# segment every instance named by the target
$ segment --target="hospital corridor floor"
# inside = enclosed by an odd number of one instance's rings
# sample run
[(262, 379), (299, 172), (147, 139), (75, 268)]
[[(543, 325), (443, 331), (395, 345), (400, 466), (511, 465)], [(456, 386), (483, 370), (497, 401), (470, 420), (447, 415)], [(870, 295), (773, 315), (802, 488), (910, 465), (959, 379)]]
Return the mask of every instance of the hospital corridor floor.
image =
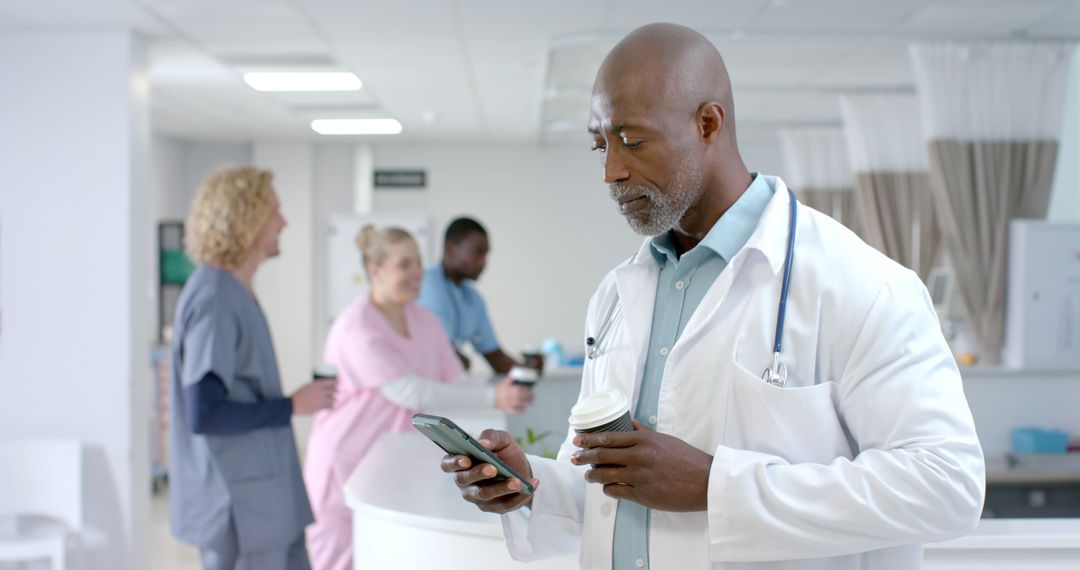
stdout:
[(202, 570), (197, 549), (176, 540), (171, 534), (169, 526), (169, 508), (167, 491), (153, 495), (151, 508), (152, 528), (152, 538), (151, 567), (155, 570)]

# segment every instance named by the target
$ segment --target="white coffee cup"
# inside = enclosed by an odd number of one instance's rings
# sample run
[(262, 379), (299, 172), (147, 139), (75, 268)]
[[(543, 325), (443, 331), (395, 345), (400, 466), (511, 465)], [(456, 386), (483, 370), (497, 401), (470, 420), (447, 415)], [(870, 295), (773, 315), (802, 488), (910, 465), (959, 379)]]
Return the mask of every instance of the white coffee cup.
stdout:
[(569, 421), (572, 428), (578, 433), (611, 432), (624, 432), (633, 431), (632, 419), (629, 410), (629, 399), (617, 390), (604, 390), (593, 394), (578, 402), (571, 410)]
[(523, 385), (528, 387), (532, 387), (534, 383), (538, 381), (540, 377), (538, 371), (532, 368), (523, 366), (513, 366), (509, 372), (508, 377), (512, 379), (515, 384)]

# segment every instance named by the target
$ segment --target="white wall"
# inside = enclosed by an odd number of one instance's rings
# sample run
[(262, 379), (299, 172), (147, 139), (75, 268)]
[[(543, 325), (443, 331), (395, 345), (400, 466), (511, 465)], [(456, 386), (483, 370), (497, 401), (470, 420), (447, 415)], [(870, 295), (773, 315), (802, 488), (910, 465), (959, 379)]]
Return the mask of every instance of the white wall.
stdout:
[(313, 173), (313, 185), (316, 190), (314, 198), (313, 267), (313, 319), (314, 333), (311, 338), (311, 350), (314, 358), (321, 360), (327, 332), (331, 323), (323, 321), (323, 316), (327, 314), (327, 278), (328, 274), (326, 242), (329, 236), (329, 221), (333, 215), (347, 214), (354, 211), (353, 195), (355, 170), (355, 150), (352, 144), (320, 144), (315, 146), (315, 159)]
[(1049, 210), (1047, 219), (1064, 222), (1080, 222), (1080, 46), (1074, 52), (1067, 86), (1066, 106)]
[(153, 165), (152, 187), (157, 198), (157, 221), (185, 219), (198, 188), (207, 176), (221, 167), (237, 164), (250, 164), (252, 160), (252, 145), (248, 143), (188, 141), (156, 133), (152, 139), (152, 161)]
[(514, 353), (527, 344), (537, 345), (549, 336), (560, 340), (568, 350), (580, 350), (583, 342), (584, 312), (588, 299), (604, 274), (635, 252), (642, 239), (631, 231), (608, 197), (599, 160), (584, 144), (579, 147), (537, 148), (533, 146), (384, 146), (375, 148), (375, 168), (416, 168), (428, 171), (428, 188), (422, 191), (375, 189), (374, 212), (418, 212), (431, 214), (438, 238), (434, 248), (441, 253), (443, 232), (448, 221), (459, 215), (472, 215), (488, 228), (491, 245), (487, 268), (477, 285), (486, 299), (496, 333), (505, 349)]
[(65, 31), (61, 33), (0, 33), (0, 243), (0, 309), (2, 316), (0, 338), (0, 437), (70, 436), (84, 442), (84, 511), (87, 525), (108, 541), (88, 553), (83, 568), (111, 570), (148, 567), (149, 471), (147, 400), (150, 385), (149, 350), (154, 311), (151, 301), (154, 196), (149, 187), (145, 149), (149, 148), (148, 93), (142, 43), (128, 33)]
[(1064, 430), (1076, 438), (1080, 433), (1080, 416), (1077, 412), (1077, 404), (1080, 400), (1080, 372), (994, 370), (976, 369), (962, 369), (965, 393), (971, 408), (979, 438), (988, 459), (1001, 459), (1011, 448), (1010, 430), (1017, 427), (1038, 427)]
[[(255, 291), (271, 329), (283, 390), (287, 395), (311, 380), (312, 367), (316, 362), (312, 352), (311, 340), (314, 335), (313, 290), (313, 222), (314, 194), (312, 184), (313, 151), (309, 143), (255, 143), (252, 162), (258, 167), (274, 171), (274, 183), (287, 224), (280, 238), (281, 256), (267, 261), (255, 275)], [(310, 418), (297, 418), (294, 423), (299, 441), (305, 443), (310, 427)]]

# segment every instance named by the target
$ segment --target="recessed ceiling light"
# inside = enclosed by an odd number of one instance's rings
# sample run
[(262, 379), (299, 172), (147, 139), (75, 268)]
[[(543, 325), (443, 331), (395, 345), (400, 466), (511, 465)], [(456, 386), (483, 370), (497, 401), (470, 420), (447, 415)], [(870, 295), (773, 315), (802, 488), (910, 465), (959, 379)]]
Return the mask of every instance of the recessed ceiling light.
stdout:
[(355, 91), (361, 89), (362, 83), (357, 76), (349, 72), (249, 72), (242, 75), (246, 84), (259, 91)]
[(396, 119), (382, 118), (376, 119), (320, 119), (311, 121), (311, 127), (315, 132), (325, 135), (373, 135), (398, 134), (402, 132), (402, 126)]

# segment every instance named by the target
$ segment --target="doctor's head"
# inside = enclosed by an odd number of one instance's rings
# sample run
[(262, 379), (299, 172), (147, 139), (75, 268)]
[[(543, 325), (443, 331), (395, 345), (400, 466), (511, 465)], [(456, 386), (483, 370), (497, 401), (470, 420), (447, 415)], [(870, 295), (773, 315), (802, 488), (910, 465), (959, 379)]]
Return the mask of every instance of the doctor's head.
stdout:
[(194, 199), (186, 223), (185, 246), (189, 257), (196, 263), (207, 263), (228, 269), (235, 269), (247, 263), (257, 263), (280, 254), (279, 237), (286, 223), (280, 209), (280, 203), (272, 185), (273, 172), (246, 166), (235, 166), (222, 169), (210, 175), (205, 181)]
[(453, 220), (446, 229), (444, 243), (443, 266), (458, 277), (473, 280), (477, 280), (485, 268), (488, 254), (490, 250), (490, 243), (486, 229), (476, 220), (466, 217), (461, 217)]
[(673, 24), (652, 24), (636, 29), (616, 45), (604, 60), (595, 79), (588, 130), (593, 140), (593, 150), (599, 154), (611, 197), (634, 231), (644, 235), (658, 235), (692, 222), (698, 205), (711, 198), (707, 190), (723, 178), (725, 170), (741, 163), (735, 139), (734, 108), (731, 86), (723, 59), (710, 41), (694, 30)]
[(361, 253), (361, 260), (370, 281), (372, 299), (378, 304), (388, 303), (396, 305), (405, 305), (411, 303), (419, 296), (420, 286), (423, 275), (423, 270), (420, 252), (416, 241), (406, 230), (396, 227), (389, 227), (378, 229), (371, 225), (366, 225), (356, 236), (356, 243)]

